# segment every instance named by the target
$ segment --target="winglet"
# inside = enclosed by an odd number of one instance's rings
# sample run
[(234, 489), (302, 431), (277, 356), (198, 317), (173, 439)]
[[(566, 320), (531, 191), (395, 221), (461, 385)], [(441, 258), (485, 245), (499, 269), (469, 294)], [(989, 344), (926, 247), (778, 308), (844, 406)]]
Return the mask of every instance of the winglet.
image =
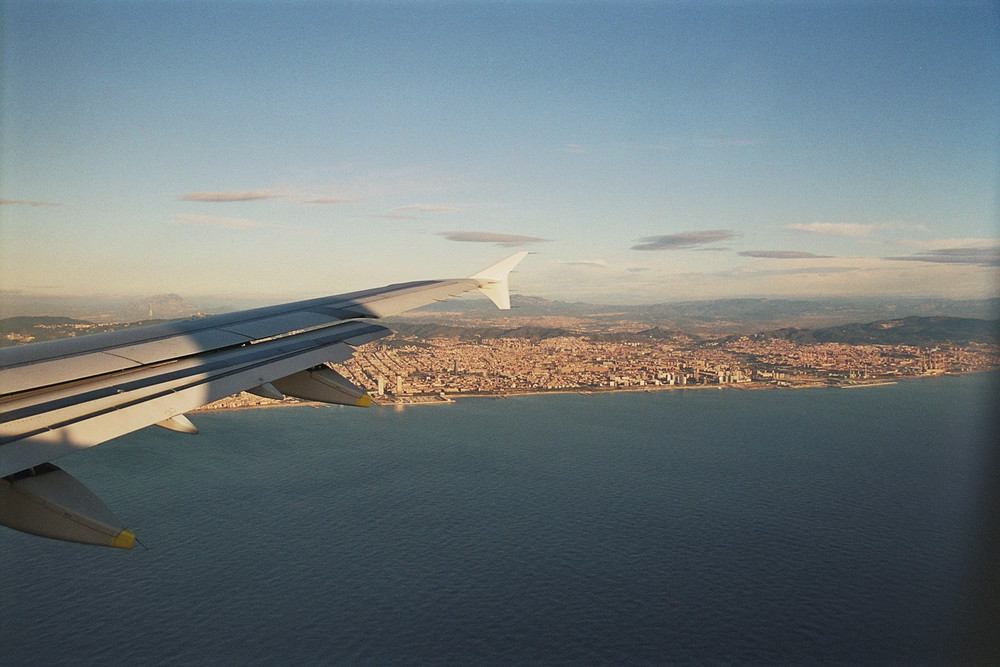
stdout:
[(523, 251), (515, 254), (470, 277), (480, 282), (479, 290), (485, 294), (499, 309), (505, 310), (510, 309), (509, 280), (509, 274), (513, 268), (523, 260), (529, 253)]

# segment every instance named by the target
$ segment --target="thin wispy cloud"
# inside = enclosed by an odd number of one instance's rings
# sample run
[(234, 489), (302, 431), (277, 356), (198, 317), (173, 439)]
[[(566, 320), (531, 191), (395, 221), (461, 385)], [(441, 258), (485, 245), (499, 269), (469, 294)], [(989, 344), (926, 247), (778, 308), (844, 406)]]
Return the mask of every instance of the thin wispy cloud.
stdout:
[(580, 154), (587, 153), (586, 149), (583, 145), (574, 143), (568, 143), (563, 146), (563, 152)]
[(596, 268), (607, 268), (607, 261), (600, 259), (580, 259), (582, 260), (563, 261), (559, 263), (568, 266), (578, 266)]
[(274, 199), (283, 198), (288, 196), (282, 193), (258, 190), (249, 190), (245, 191), (204, 191), (188, 193), (178, 197), (184, 201), (211, 202), (222, 203), (241, 202), (259, 200)]
[(468, 231), (452, 231), (450, 232), (437, 232), (438, 235), (452, 241), (460, 242), (483, 243), (492, 243), (499, 246), (506, 247), (517, 247), (542, 242), (548, 242), (550, 239), (518, 235), (501, 234), (497, 233)]
[(857, 267), (846, 266), (814, 267), (808, 267), (781, 269), (757, 270), (750, 272), (732, 273), (733, 277), (759, 276), (804, 275), (811, 275), (822, 276), (859, 271)]
[(422, 220), (419, 216), (408, 215), (404, 214), (385, 213), (383, 214), (369, 214), (361, 217), (376, 219), (403, 220)]
[(0, 199), (0, 205), (21, 205), (37, 207), (42, 206), (59, 206), (60, 204), (52, 202), (27, 200), (18, 200)]
[(193, 225), (216, 228), (231, 230), (243, 230), (278, 227), (277, 225), (241, 218), (226, 217), (191, 214), (183, 214), (176, 216), (173, 220), (173, 224), (188, 225)]
[(895, 230), (902, 229), (903, 225), (892, 223), (842, 223), (820, 222), (812, 222), (810, 223), (799, 223), (786, 225), (786, 229), (825, 235), (832, 235), (852, 237), (865, 237), (877, 230)]
[(905, 256), (886, 257), (885, 259), (896, 261), (905, 261), (986, 266), (1000, 266), (1000, 246), (992, 247), (959, 247), (934, 249), (926, 252)]
[(360, 200), (354, 199), (321, 197), (305, 200), (301, 203), (306, 204), (342, 204), (359, 203)]
[(708, 244), (736, 238), (740, 235), (732, 230), (704, 230), (656, 236), (648, 236), (637, 239), (639, 243), (630, 248), (634, 250), (648, 251), (671, 250), (700, 249)]
[(1000, 239), (990, 238), (940, 238), (925, 240), (899, 239), (887, 241), (887, 244), (919, 248), (925, 250), (935, 250), (951, 248), (983, 248), (1000, 247)]
[(800, 251), (774, 250), (750, 250), (736, 253), (741, 256), (756, 258), (781, 259), (798, 259), (821, 258), (829, 258), (832, 256), (826, 255), (818, 255), (813, 253)]
[(458, 208), (450, 206), (436, 205), (412, 204), (393, 208), (392, 211), (404, 211), (427, 212), (455, 212), (459, 210)]

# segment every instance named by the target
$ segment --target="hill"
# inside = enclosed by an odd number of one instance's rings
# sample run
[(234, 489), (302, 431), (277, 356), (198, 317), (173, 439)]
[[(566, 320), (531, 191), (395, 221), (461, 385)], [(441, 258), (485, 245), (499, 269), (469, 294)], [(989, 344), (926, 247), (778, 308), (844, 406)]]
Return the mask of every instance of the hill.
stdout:
[(904, 318), (863, 323), (856, 323), (817, 329), (784, 328), (756, 334), (759, 338), (780, 338), (802, 343), (815, 342), (836, 342), (849, 344), (922, 345), (941, 343), (967, 344), (971, 342), (982, 343), (1000, 343), (1000, 320), (987, 320), (971, 318), (910, 316)]
[(37, 316), (17, 316), (0, 319), (0, 333), (20, 332), (25, 329), (31, 328), (62, 325), (89, 324), (87, 321), (64, 317)]
[(457, 299), (433, 304), (405, 315), (410, 321), (419, 320), (422, 315), (453, 313), (484, 320), (505, 317), (531, 318), (536, 316), (581, 318), (599, 322), (627, 320), (655, 327), (712, 333), (749, 333), (781, 327), (816, 329), (854, 323), (905, 318), (909, 316), (966, 318), (990, 320), (1000, 316), (1000, 298), (969, 300), (886, 298), (854, 299), (800, 299), (744, 298), (686, 301), (645, 305), (609, 305), (554, 301), (533, 297), (512, 295), (512, 310), (505, 314), (497, 312), (490, 303), (481, 299)]

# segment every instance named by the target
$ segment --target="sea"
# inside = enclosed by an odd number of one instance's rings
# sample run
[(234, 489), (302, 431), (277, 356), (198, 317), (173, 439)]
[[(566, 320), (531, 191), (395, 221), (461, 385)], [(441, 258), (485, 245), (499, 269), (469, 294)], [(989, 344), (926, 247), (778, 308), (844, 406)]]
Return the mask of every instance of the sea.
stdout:
[(997, 373), (909, 380), (886, 386), (759, 391), (705, 389), (460, 399), (452, 404), (398, 408), (295, 407), (195, 414), (201, 433), (192, 437), (152, 427), (58, 461), (124, 518), (143, 543), (130, 552), (69, 544), (0, 529), (0, 662), (4, 665), (149, 665), (640, 664), (949, 664), (960, 660), (975, 602), (984, 486), (995, 473)]

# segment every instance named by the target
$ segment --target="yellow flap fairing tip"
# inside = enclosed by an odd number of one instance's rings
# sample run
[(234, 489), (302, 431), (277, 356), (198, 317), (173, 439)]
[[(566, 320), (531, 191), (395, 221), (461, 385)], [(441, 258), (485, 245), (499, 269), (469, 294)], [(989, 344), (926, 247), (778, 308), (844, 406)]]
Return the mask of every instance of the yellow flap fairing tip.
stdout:
[(110, 543), (111, 548), (112, 547), (124, 549), (130, 549), (134, 546), (135, 536), (133, 532), (127, 529), (123, 529)]

